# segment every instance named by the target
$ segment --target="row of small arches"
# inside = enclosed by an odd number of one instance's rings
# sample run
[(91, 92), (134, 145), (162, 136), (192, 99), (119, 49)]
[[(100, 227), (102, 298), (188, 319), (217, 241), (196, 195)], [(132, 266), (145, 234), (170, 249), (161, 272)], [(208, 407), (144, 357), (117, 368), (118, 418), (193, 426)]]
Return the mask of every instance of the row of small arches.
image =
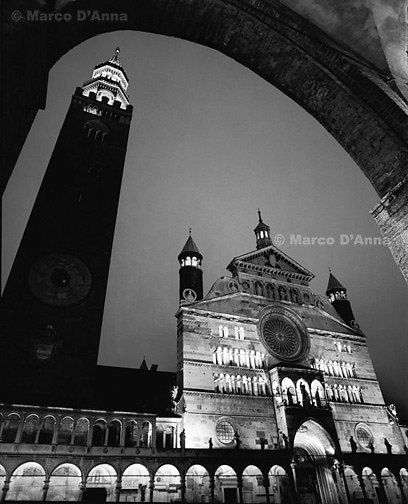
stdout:
[(88, 418), (82, 417), (75, 420), (69, 416), (63, 417), (59, 421), (52, 415), (47, 415), (41, 418), (36, 414), (30, 414), (23, 421), (19, 414), (11, 413), (1, 422), (0, 431), (0, 441), (6, 443), (51, 444), (82, 446), (108, 446), (112, 447), (119, 446), (131, 447), (135, 446), (146, 447), (152, 446), (152, 424), (147, 421), (140, 421), (130, 420), (126, 422), (124, 432), (122, 437), (123, 422), (118, 419), (107, 420), (100, 418), (95, 420), (91, 423)]
[(219, 393), (243, 395), (264, 396), (270, 396), (270, 390), (266, 380), (260, 376), (248, 377), (244, 375), (237, 375), (220, 373), (218, 374), (214, 374), (214, 390)]
[(200, 502), (202, 495), (210, 496), (212, 479), (214, 486), (215, 502), (222, 501), (224, 487), (236, 488), (240, 485), (244, 493), (253, 492), (254, 503), (259, 501), (255, 499), (262, 497), (259, 502), (264, 502), (267, 490), (264, 485), (269, 488), (269, 492), (274, 498), (274, 502), (283, 502), (289, 491), (289, 479), (287, 473), (281, 466), (275, 465), (270, 468), (265, 479), (263, 474), (257, 466), (249, 465), (241, 472), (236, 472), (231, 466), (221, 465), (211, 474), (204, 466), (197, 464), (193, 465), (183, 474), (174, 465), (164, 464), (154, 471), (150, 471), (142, 464), (130, 464), (120, 475), (111, 464), (100, 464), (93, 467), (85, 477), (79, 467), (71, 463), (60, 464), (48, 476), (42, 466), (35, 462), (27, 462), (14, 469), (8, 481), (5, 469), (0, 465), (0, 484), (6, 501), (80, 501), (82, 492), (97, 488), (106, 490), (106, 501), (123, 501), (133, 497), (133, 501), (149, 501), (149, 492), (154, 502), (167, 502), (170, 495), (173, 500), (180, 500), (183, 486), (187, 502)]
[(224, 338), (235, 337), (236, 340), (244, 340), (245, 338), (245, 332), (243, 326), (235, 327), (234, 328), (233, 336), (231, 333), (230, 335), (230, 330), (228, 326), (225, 326), (219, 325), (218, 330), (218, 335), (220, 338)]
[(258, 280), (252, 283), (252, 290), (250, 282), (242, 282), (243, 290), (246, 292), (250, 292), (256, 295), (279, 301), (286, 301), (298, 304), (316, 305), (321, 308), (324, 306), (322, 301), (307, 291), (302, 291), (295, 287), (288, 287), (284, 285), (280, 285), (276, 286), (271, 283), (264, 283)]
[(361, 485), (361, 479), (364, 484), (364, 491), (368, 500), (374, 503), (378, 503), (378, 489), (382, 486), (385, 492), (388, 502), (395, 504), (403, 504), (404, 500), (403, 495), (408, 499), (408, 469), (402, 468), (398, 471), (393, 472), (386, 467), (378, 471), (380, 480), (374, 471), (369, 467), (363, 468), (359, 476), (352, 467), (346, 467), (344, 473), (348, 490), (353, 501), (364, 500), (364, 494)]
[(356, 376), (355, 364), (353, 363), (343, 361), (329, 360), (328, 361), (323, 359), (315, 358), (312, 363), (312, 367), (323, 372), (328, 375), (333, 376), (347, 378), (355, 378)]
[(252, 350), (240, 349), (228, 347), (222, 347), (220, 346), (213, 350), (212, 357), (213, 363), (223, 366), (233, 366), (250, 368), (255, 369), (264, 369), (265, 365), (265, 354), (258, 351)]
[(324, 388), (322, 384), (319, 380), (315, 379), (309, 384), (303, 377), (297, 380), (296, 384), (288, 377), (284, 377), (280, 383), (277, 381), (273, 381), (272, 386), (273, 395), (278, 406), (283, 405), (287, 406), (298, 405), (305, 407), (309, 406), (322, 407), (326, 405), (326, 397)]

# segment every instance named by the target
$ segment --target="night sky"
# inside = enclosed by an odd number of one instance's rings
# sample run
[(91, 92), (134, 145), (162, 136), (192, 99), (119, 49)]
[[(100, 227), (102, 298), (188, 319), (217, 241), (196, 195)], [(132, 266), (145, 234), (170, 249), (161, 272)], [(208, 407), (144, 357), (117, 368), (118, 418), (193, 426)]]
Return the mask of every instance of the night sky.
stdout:
[[(121, 61), (130, 80), (128, 91), (134, 108), (113, 251), (99, 357), (99, 364), (138, 367), (145, 356), (148, 364), (157, 363), (160, 369), (174, 371), (176, 367), (176, 313), (178, 306), (178, 255), (188, 236), (189, 226), (203, 256), (204, 288), (206, 293), (217, 278), (227, 274), (225, 268), (232, 258), (255, 248), (254, 228), (257, 223), (257, 208), (261, 208), (264, 221), (270, 225), (272, 235), (283, 235), (285, 242), (279, 246), (286, 253), (315, 274), (312, 287), (316, 293), (325, 293), (329, 267), (347, 289), (356, 319), (367, 336), (369, 349), (387, 403), (396, 402), (400, 416), (408, 417), (408, 406), (403, 384), (408, 381), (408, 348), (405, 339), (408, 332), (407, 291), (406, 285), (387, 247), (382, 245), (361, 245), (359, 239), (381, 237), (369, 210), (379, 201), (373, 188), (349, 156), (323, 128), (299, 106), (252, 72), (220, 53), (185, 41), (149, 34), (124, 31), (95, 37), (72, 50), (55, 65), (50, 75), (47, 108), (38, 115), (3, 199), (3, 282), (6, 278), (75, 87), (90, 77), (94, 65), (110, 58), (118, 44), (121, 48)], [(331, 245), (298, 245), (290, 243), (291, 235), (328, 238)]]

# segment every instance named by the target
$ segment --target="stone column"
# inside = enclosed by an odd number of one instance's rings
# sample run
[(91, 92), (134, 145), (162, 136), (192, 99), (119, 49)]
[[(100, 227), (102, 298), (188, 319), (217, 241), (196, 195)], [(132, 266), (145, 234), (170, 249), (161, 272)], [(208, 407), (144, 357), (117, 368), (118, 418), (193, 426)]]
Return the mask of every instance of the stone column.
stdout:
[(377, 478), (380, 490), (380, 502), (383, 504), (388, 504), (388, 498), (387, 493), (386, 493), (383, 479), (381, 475), (381, 471), (380, 470), (378, 471), (379, 477)]
[(242, 504), (244, 503), (243, 494), (243, 479), (241, 475), (237, 475), (237, 482), (239, 498), (239, 503)]
[(120, 495), (122, 487), (122, 481), (121, 476), (118, 475), (117, 478), (116, 482), (115, 495), (115, 501), (118, 502), (119, 502), (120, 498)]
[(215, 486), (214, 475), (212, 472), (209, 476), (210, 482), (209, 480), (210, 492), (210, 504), (214, 504), (215, 498)]
[(91, 422), (90, 421), (89, 428), (87, 436), (87, 446), (88, 448), (92, 446), (93, 434), (93, 423)]
[(343, 463), (340, 463), (339, 466), (339, 472), (341, 479), (342, 479), (346, 494), (347, 503), (350, 504), (351, 504), (351, 498), (345, 474), (344, 467)]
[(366, 500), (367, 500), (366, 487), (364, 481), (364, 479), (362, 475), (358, 474), (357, 476), (358, 478), (359, 484), (363, 494), (363, 498)]
[(296, 465), (295, 461), (290, 463), (291, 470), (289, 472), (288, 470), (288, 475), (290, 482), (290, 486), (291, 498), (292, 504), (297, 504), (298, 500), (298, 495), (297, 497), (298, 491), (297, 486)]
[(10, 479), (6, 479), (3, 485), (1, 496), (1, 502), (4, 502), (6, 498), (8, 490), (9, 490), (10, 483)]
[(156, 423), (155, 419), (153, 423), (153, 420), (151, 423), (152, 427), (151, 440), (151, 446), (152, 448), (156, 448)]
[(154, 494), (154, 479), (155, 479), (153, 475), (151, 477), (150, 475), (149, 486), (149, 502), (151, 503), (153, 502)]
[(269, 504), (270, 504), (269, 484), (269, 477), (264, 477), (263, 480), (263, 485), (265, 489), (266, 503)]
[(186, 478), (185, 474), (181, 474), (180, 477), (181, 487), (180, 485), (181, 496), (181, 500), (182, 504), (186, 503), (185, 502), (186, 484)]
[(86, 488), (86, 481), (83, 480), (81, 483), (80, 488), (80, 492), (78, 497), (79, 502), (81, 502)]
[(108, 446), (109, 431), (109, 427), (110, 427), (108, 423), (107, 422), (106, 426), (104, 442), (104, 445), (102, 446)]
[[(52, 441), (52, 445), (56, 445), (58, 440), (59, 431), (59, 427), (60, 419), (58, 416), (56, 419), (56, 423), (54, 429)], [(75, 428), (75, 425), (74, 426)]]
[(121, 430), (119, 446), (122, 447), (126, 446), (125, 445), (126, 427), (126, 419), (122, 418), (122, 426)]
[(44, 482), (42, 498), (42, 501), (46, 501), (47, 499), (47, 495), (49, 487), (49, 478), (44, 481)]

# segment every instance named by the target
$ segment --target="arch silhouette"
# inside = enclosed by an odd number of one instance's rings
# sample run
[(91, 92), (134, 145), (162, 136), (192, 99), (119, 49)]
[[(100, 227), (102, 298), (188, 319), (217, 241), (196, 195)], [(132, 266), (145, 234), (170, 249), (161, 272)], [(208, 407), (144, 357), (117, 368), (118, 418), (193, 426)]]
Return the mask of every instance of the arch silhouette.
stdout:
[[(145, 0), (131, 3), (125, 0), (118, 0), (115, 4), (115, 13), (125, 13), (125, 19), (112, 19), (102, 23), (78, 23), (73, 31), (70, 23), (55, 23), (50, 44), (50, 32), (45, 23), (33, 32), (28, 26), (12, 22), (11, 15), (14, 2), (9, 3), (10, 16), (4, 15), (8, 23), (4, 62), (12, 81), (4, 89), (5, 158), (2, 184), (4, 188), (38, 108), (45, 107), (47, 75), (52, 66), (61, 56), (80, 43), (96, 35), (117, 30), (137, 30), (185, 39), (217, 50), (247, 67), (290, 97), (320, 122), (323, 126), (343, 147), (355, 161), (370, 182), (381, 199), (381, 205), (375, 209), (375, 217), (383, 233), (389, 240), (389, 246), (404, 275), (408, 278), (407, 246), (403, 236), (408, 233), (408, 215), (405, 184), (408, 180), (405, 169), (408, 159), (408, 119), (406, 105), (388, 85), (382, 74), (356, 55), (350, 55), (312, 24), (275, 0), (255, 5), (249, 1), (221, 0), (215, 4), (210, 0), (200, 1), (200, 7), (178, 0)], [(76, 19), (78, 11), (95, 11), (100, 7), (95, 0), (69, 1), (62, 3), (61, 13)], [(20, 47), (25, 59), (23, 65), (11, 48)], [(13, 99), (17, 94), (20, 98), (18, 103)], [(399, 209), (398, 216), (393, 215), (395, 209)]]

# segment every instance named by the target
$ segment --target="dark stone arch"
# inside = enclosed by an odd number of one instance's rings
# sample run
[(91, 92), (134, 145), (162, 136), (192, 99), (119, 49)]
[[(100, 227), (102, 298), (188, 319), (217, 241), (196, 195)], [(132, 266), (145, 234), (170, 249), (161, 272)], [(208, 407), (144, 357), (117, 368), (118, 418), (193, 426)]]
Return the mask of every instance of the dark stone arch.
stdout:
[[(8, 68), (9, 81), (3, 92), (4, 150), (3, 188), (14, 165), (38, 108), (45, 108), (47, 73), (59, 58), (79, 43), (101, 33), (130, 29), (177, 37), (216, 49), (252, 70), (293, 99), (320, 122), (353, 158), (373, 186), (382, 201), (373, 213), (403, 274), (408, 278), (407, 246), (402, 235), (408, 233), (408, 195), (406, 169), (408, 158), (408, 108), (401, 98), (388, 86), (386, 76), (362, 59), (347, 53), (316, 27), (275, 0), (262, 3), (249, 0), (202, 0), (199, 5), (183, 0), (116, 0), (113, 11), (126, 13), (127, 21), (75, 22), (77, 10), (101, 10), (101, 4), (95, 0), (63, 1), (63, 12), (72, 14), (74, 21), (61, 23), (12, 22), (11, 12), (21, 4), (14, 0), (5, 8), (4, 66)], [(37, 0), (30, 8), (42, 10), (41, 3)]]

